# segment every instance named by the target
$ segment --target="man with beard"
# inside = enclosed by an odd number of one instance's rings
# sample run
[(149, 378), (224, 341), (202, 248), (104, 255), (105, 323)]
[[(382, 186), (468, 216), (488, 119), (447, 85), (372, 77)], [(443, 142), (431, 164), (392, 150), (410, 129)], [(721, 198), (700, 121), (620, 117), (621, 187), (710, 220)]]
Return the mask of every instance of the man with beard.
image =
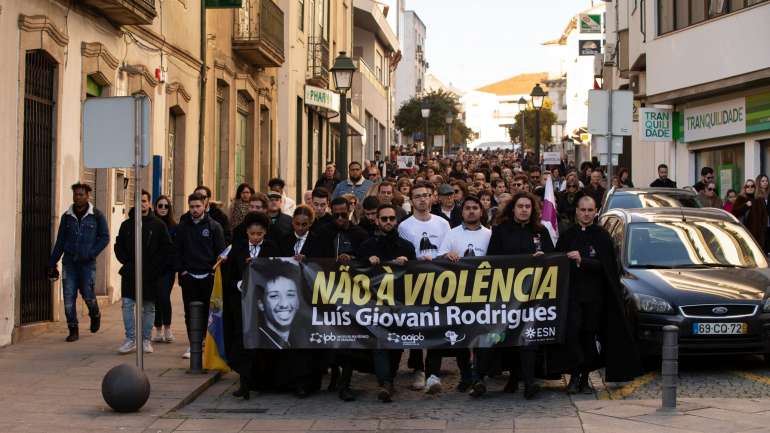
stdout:
[[(552, 369), (570, 372), (570, 379), (567, 392), (571, 394), (579, 392), (592, 392), (589, 386), (589, 373), (598, 368), (605, 366), (605, 381), (629, 381), (640, 373), (640, 359), (625, 315), (624, 297), (619, 278), (615, 252), (611, 238), (605, 229), (594, 223), (597, 211), (597, 205), (592, 197), (584, 196), (578, 200), (576, 212), (576, 224), (561, 235), (556, 247), (557, 251), (566, 253), (571, 261), (567, 335), (566, 345), (554, 348)], [(601, 357), (597, 350), (596, 340), (601, 335)]]
[(560, 229), (563, 227), (567, 227), (575, 222), (575, 211), (579, 199), (585, 195), (579, 185), (578, 180), (576, 176), (569, 177), (565, 186), (565, 190), (557, 193), (557, 209), (559, 217)]
[[(457, 262), (464, 257), (485, 256), (491, 235), (491, 230), (482, 225), (483, 208), (479, 199), (474, 196), (466, 196), (461, 205), (462, 213), (462, 224), (449, 231), (444, 238), (438, 253), (439, 257), (444, 257), (453, 262)], [(450, 349), (448, 350), (429, 350), (426, 362), (426, 372), (428, 376), (426, 383), (426, 392), (432, 394), (441, 391), (442, 386), (439, 376), (443, 356), (455, 356), (461, 376), (461, 380), (457, 387), (458, 392), (465, 392), (472, 384), (472, 373), (470, 361), (470, 349)]]
[(330, 201), (330, 191), (324, 188), (315, 188), (312, 193), (311, 207), (314, 209), (314, 220), (311, 229), (312, 233), (319, 233), (324, 226), (333, 222), (333, 216), (329, 213)]
[[(350, 221), (350, 205), (345, 197), (338, 197), (332, 200), (332, 214), (334, 221), (323, 229), (316, 242), (311, 247), (307, 256), (321, 258), (334, 258), (338, 263), (347, 264), (356, 259), (359, 254), (360, 245), (368, 238), (367, 232)], [(337, 383), (337, 387), (339, 398), (344, 401), (352, 401), (356, 399), (351, 389), (351, 382), (354, 359), (354, 351), (344, 350), (334, 350), (335, 362), (343, 368)]]
[(337, 184), (332, 195), (332, 199), (335, 199), (349, 193), (355, 194), (359, 202), (363, 201), (373, 182), (367, 179), (362, 176), (362, 167), (360, 163), (356, 161), (350, 162), (348, 167), (349, 179), (348, 179)]
[[(395, 185), (388, 181), (384, 181), (377, 185), (377, 197), (380, 204), (391, 204), (395, 193)], [(399, 223), (408, 217), (408, 216), (405, 210), (399, 206), (395, 206), (399, 220)]]
[(595, 169), (591, 172), (590, 179), (590, 183), (583, 190), (584, 194), (592, 197), (599, 208), (600, 208), (603, 202), (604, 196), (607, 190), (601, 184), (603, 173), (600, 169)]
[(380, 202), (376, 196), (369, 196), (364, 199), (362, 206), (363, 210), (363, 218), (360, 219), (359, 226), (367, 232), (367, 234), (370, 238), (374, 235), (377, 228), (377, 212)]
[[(498, 214), (497, 223), (493, 228), (487, 252), (488, 255), (505, 255), (528, 254), (536, 256), (546, 253), (553, 252), (554, 248), (548, 231), (540, 222), (540, 211), (537, 198), (532, 193), (524, 192), (516, 193), (510, 203)], [(540, 388), (534, 383), (534, 379), (537, 345), (518, 347), (513, 350), (505, 349), (478, 349), (474, 351), (476, 362), (474, 366), (474, 383), (472, 389), (471, 396), (480, 398), (486, 391), (484, 376), (489, 375), (491, 356), (501, 356), (505, 353), (517, 352), (520, 366), (508, 365), (511, 371), (509, 380), (503, 391), (512, 393), (517, 391), (519, 378), (523, 378), (525, 384), (524, 395), (527, 400), (534, 398)]]
[[(381, 204), (377, 210), (377, 218), (376, 223), (378, 229), (375, 234), (361, 245), (360, 254), (362, 260), (366, 260), (369, 265), (376, 266), (391, 261), (402, 266), (409, 260), (415, 260), (415, 254), (413, 246), (406, 240), (400, 237), (397, 230), (398, 220), (396, 209), (392, 204)], [(402, 350), (375, 349), (373, 353), (374, 368), (380, 388), (378, 394), (379, 401), (390, 402), (395, 391), (393, 384), (395, 375), (400, 361)], [(403, 293), (400, 297), (403, 303)]]
[(329, 191), (333, 191), (339, 182), (340, 182), (336, 175), (336, 169), (334, 163), (327, 163), (325, 170), (322, 176), (317, 181), (314, 186), (314, 190), (319, 188), (323, 188)]

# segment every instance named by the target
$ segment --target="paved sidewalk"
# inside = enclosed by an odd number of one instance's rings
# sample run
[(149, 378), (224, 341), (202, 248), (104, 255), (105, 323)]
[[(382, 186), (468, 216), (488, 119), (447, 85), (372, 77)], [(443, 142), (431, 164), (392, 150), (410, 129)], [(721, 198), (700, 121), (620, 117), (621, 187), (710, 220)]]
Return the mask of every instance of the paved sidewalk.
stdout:
[(168, 411), (185, 403), (201, 392), (215, 380), (214, 375), (191, 375), (184, 373), (189, 361), (180, 358), (187, 345), (179, 291), (175, 290), (176, 299), (173, 322), (177, 341), (170, 344), (154, 343), (155, 353), (145, 355), (145, 369), (151, 384), (150, 399), (141, 411), (135, 414), (117, 414), (108, 407), (101, 397), (101, 380), (109, 369), (122, 363), (135, 364), (135, 354), (118, 355), (116, 350), (124, 338), (120, 302), (103, 309), (101, 330), (96, 334), (88, 332), (89, 320), (87, 316), (80, 321), (80, 340), (72, 343), (65, 342), (66, 324), (62, 323), (43, 335), (0, 349), (0, 433), (27, 432), (157, 432), (155, 428), (147, 429)]

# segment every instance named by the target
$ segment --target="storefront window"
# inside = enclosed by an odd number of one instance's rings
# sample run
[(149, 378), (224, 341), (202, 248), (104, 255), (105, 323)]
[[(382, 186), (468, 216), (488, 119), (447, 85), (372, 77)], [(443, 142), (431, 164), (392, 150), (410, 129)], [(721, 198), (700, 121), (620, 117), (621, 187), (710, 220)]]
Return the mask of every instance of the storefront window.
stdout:
[(721, 147), (695, 151), (695, 178), (700, 179), (700, 169), (707, 166), (713, 168), (715, 172), (718, 192), (722, 198), (730, 188), (739, 191), (745, 176), (744, 155), (744, 143)]

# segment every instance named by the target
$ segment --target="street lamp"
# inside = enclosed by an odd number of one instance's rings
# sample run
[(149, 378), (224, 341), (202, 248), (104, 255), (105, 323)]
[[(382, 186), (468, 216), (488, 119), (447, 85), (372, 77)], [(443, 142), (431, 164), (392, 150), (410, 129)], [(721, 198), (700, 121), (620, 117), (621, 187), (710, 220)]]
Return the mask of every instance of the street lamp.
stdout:
[(541, 139), (540, 135), (540, 112), (543, 106), (546, 94), (538, 83), (532, 90), (531, 95), (532, 104), (536, 115), (535, 136), (535, 157), (538, 165), (540, 165), (540, 143)]
[(445, 122), (447, 126), (447, 133), (445, 145), (445, 149), (451, 150), (452, 124), (454, 120), (454, 116), (451, 110), (447, 112), (445, 118)]
[(421, 115), (425, 120), (424, 143), (425, 152), (425, 156), (426, 164), (430, 159), (432, 154), (432, 150), (430, 147), (428, 140), (428, 124), (430, 116), (431, 110), (430, 106), (428, 105), (427, 101), (423, 101), (421, 109)]
[(335, 60), (331, 70), (333, 77), (336, 90), (340, 93), (340, 140), (336, 154), (336, 165), (343, 178), (347, 178), (347, 147), (348, 135), (347, 112), (347, 100), (346, 93), (352, 86), (352, 78), (356, 68), (351, 58), (347, 56), (345, 51), (341, 51)]
[(525, 148), (524, 144), (525, 140), (525, 113), (528, 104), (526, 99), (522, 97), (518, 100), (518, 104), (520, 116), (520, 144), (523, 151)]

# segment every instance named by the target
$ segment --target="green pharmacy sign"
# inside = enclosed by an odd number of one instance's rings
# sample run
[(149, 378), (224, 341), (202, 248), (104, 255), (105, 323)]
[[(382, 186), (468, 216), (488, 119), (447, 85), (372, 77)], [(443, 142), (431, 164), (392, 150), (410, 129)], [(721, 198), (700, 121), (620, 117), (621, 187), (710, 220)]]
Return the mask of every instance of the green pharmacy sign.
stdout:
[(580, 14), (580, 33), (601, 33), (601, 14)]

